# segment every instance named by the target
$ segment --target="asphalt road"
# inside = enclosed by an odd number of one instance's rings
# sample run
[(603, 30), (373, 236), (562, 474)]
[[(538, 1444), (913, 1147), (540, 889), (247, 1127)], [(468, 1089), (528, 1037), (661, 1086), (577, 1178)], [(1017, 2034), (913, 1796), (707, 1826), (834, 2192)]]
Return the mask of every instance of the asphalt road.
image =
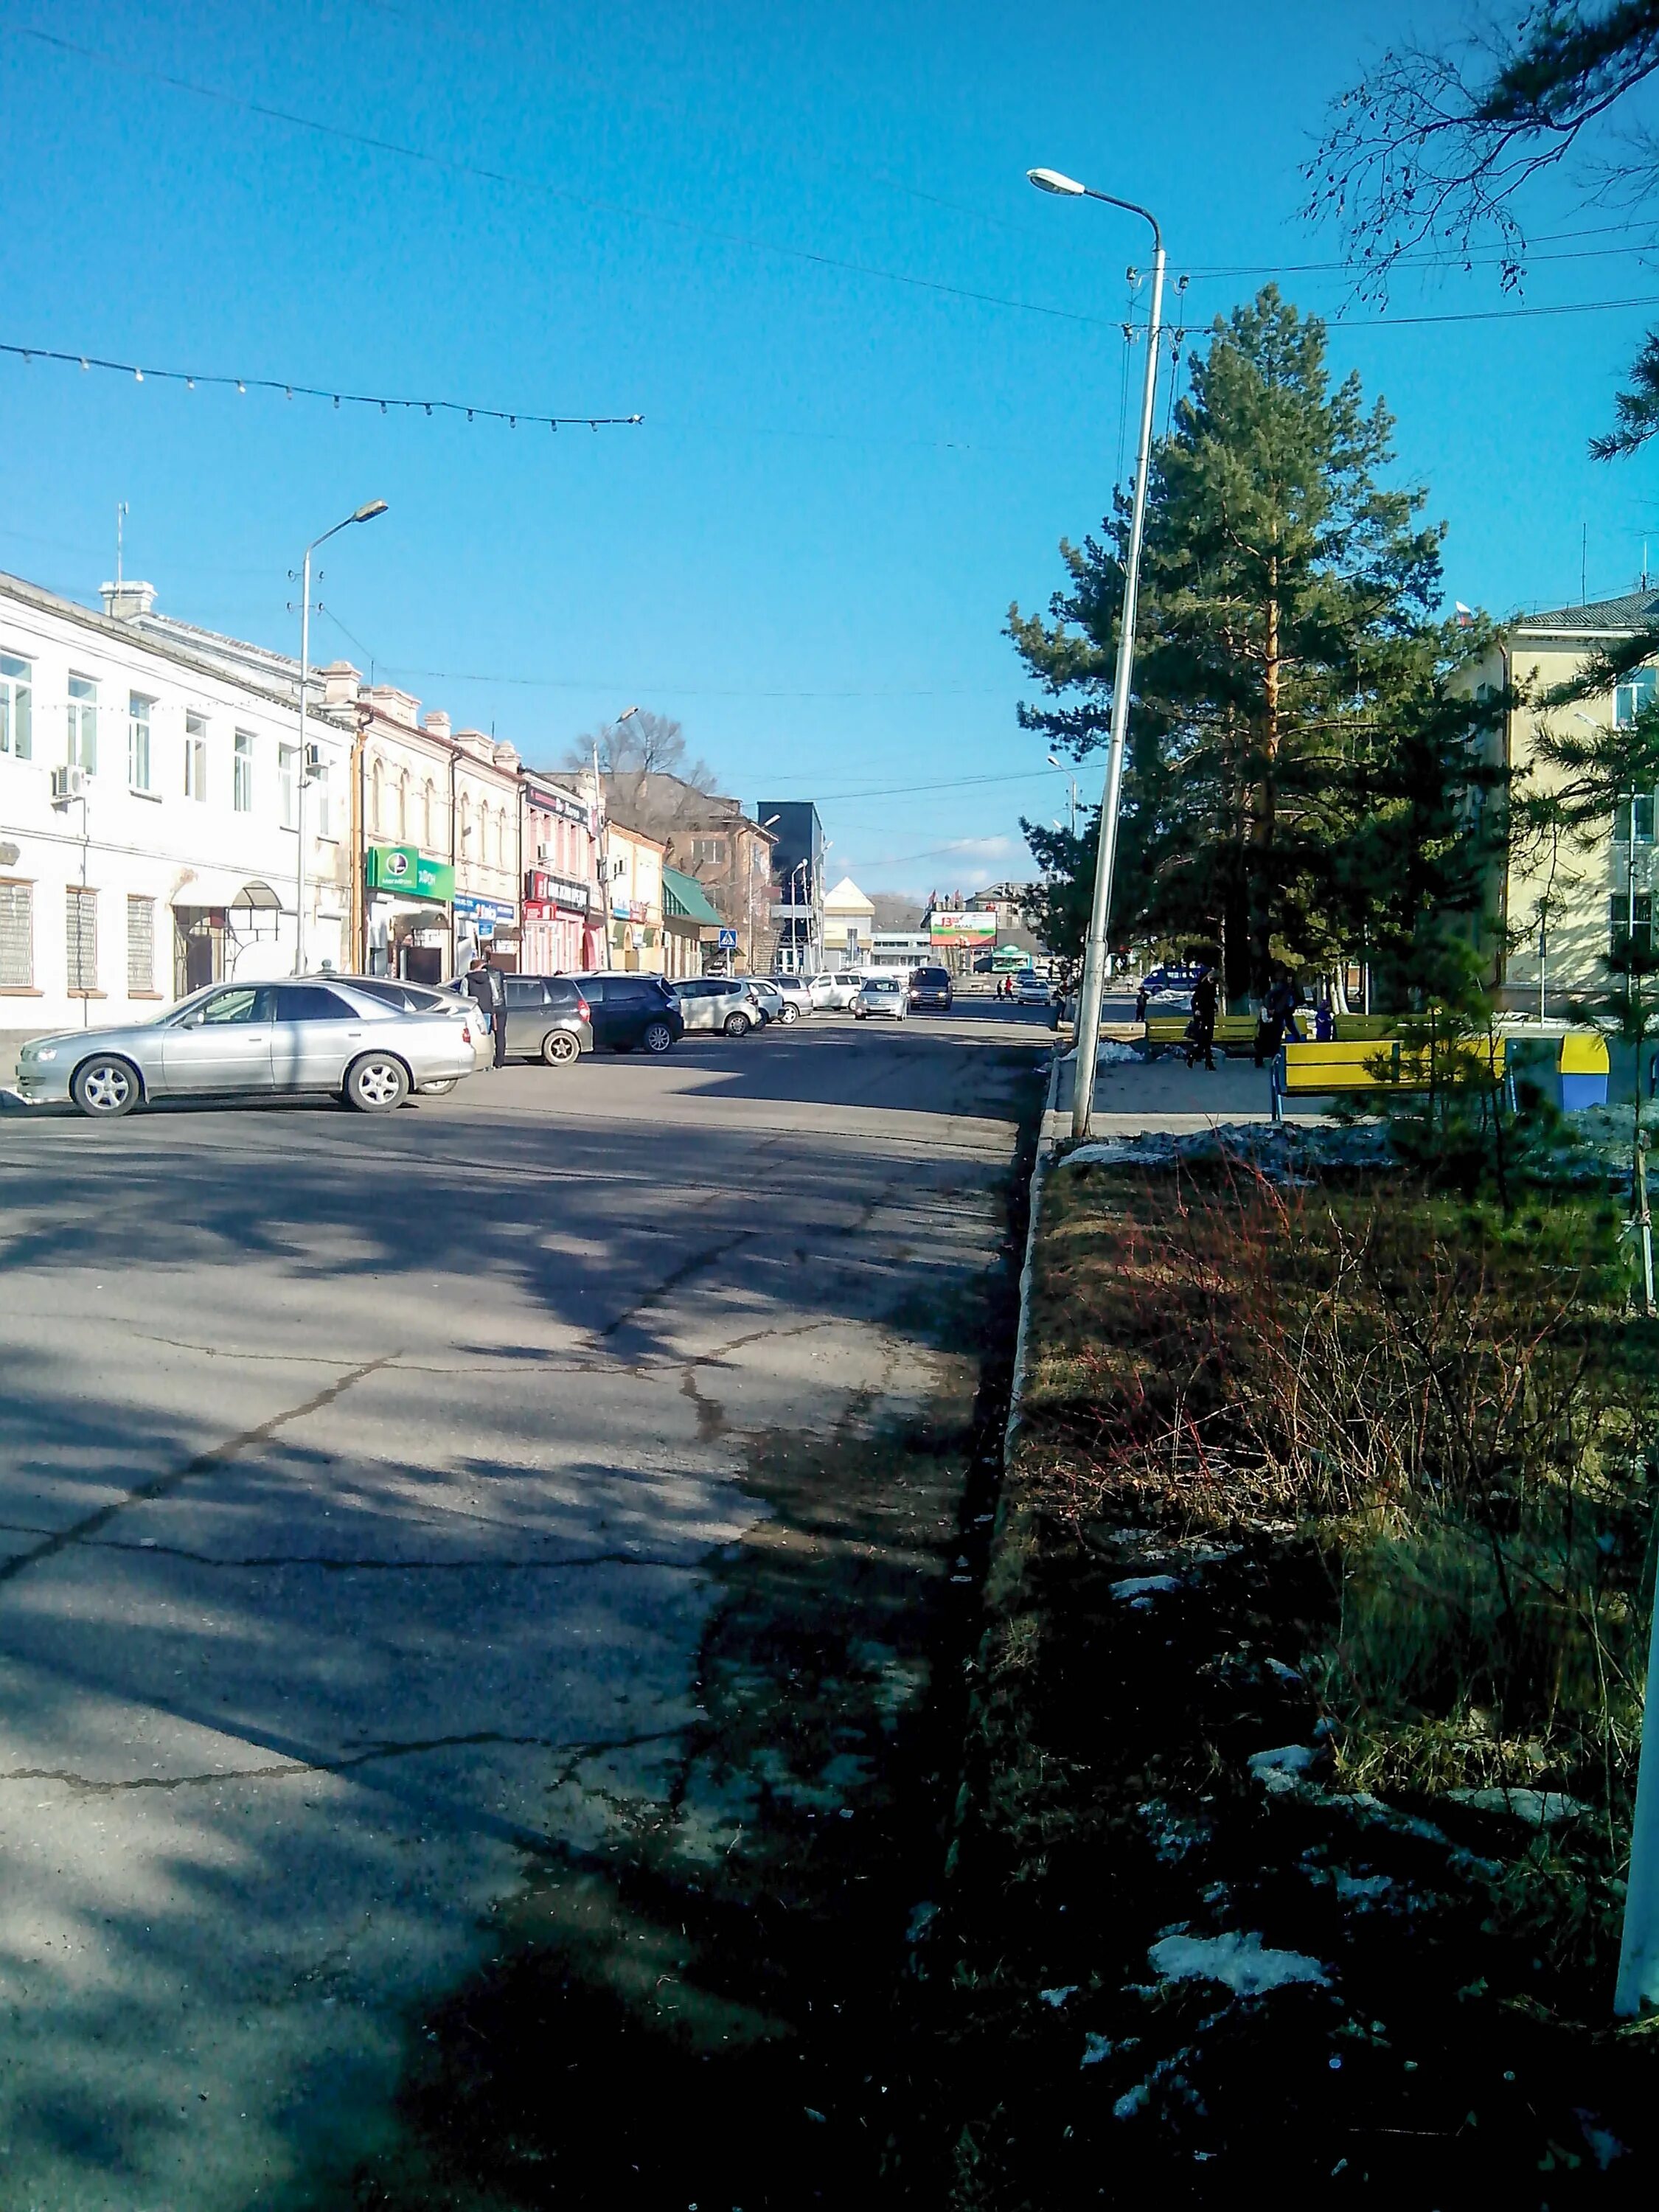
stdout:
[[(684, 1787), (683, 1740), (701, 1715), (698, 1661), (723, 1559), (763, 1511), (742, 1475), (757, 1437), (865, 1435), (972, 1387), (978, 1346), (945, 1347), (917, 1316), (963, 1300), (998, 1261), (1017, 1116), (1035, 1104), (1042, 1015), (972, 1005), (957, 1016), (878, 1028), (825, 1018), (745, 1041), (692, 1039), (665, 1062), (606, 1056), (564, 1073), (515, 1066), (381, 1119), (318, 1104), (159, 1111), (111, 1126), (11, 1113), (0, 1121), (0, 2204), (150, 2212), (334, 2201), (353, 2167), (396, 2139), (395, 2094), (426, 2007), (479, 1966), (497, 1912), (550, 1840), (582, 1847)], [(908, 1535), (918, 1576), (947, 1576), (956, 1536), (947, 1510)]]

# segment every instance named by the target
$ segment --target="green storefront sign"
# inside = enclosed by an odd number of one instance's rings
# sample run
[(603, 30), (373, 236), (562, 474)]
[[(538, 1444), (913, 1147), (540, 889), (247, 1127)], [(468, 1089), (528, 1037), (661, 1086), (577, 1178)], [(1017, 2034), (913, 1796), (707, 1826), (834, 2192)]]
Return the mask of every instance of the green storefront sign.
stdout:
[(366, 877), (368, 888), (416, 899), (447, 903), (453, 899), (454, 875), (453, 865), (428, 859), (410, 846), (368, 847), (366, 858)]

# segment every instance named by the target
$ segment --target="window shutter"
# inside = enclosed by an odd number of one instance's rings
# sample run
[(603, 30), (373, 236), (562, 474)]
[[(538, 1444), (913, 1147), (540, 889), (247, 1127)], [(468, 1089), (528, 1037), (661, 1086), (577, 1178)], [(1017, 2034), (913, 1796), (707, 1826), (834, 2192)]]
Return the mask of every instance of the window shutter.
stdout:
[(129, 993), (151, 993), (155, 988), (154, 923), (154, 900), (144, 896), (129, 896), (127, 902), (127, 981)]
[(27, 989), (33, 986), (32, 930), (32, 886), (24, 883), (0, 884), (0, 986)]
[(97, 988), (96, 926), (96, 892), (72, 888), (66, 892), (66, 937), (68, 988), (72, 991), (92, 991)]

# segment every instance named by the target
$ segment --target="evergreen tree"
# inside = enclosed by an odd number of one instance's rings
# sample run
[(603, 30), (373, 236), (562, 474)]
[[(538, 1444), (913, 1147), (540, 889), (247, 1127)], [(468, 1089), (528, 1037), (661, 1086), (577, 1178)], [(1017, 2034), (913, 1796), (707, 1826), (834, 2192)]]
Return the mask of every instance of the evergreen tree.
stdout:
[[(1423, 951), (1428, 916), (1459, 896), (1480, 905), (1471, 830), (1491, 817), (1473, 795), (1493, 778), (1482, 748), (1497, 703), (1456, 697), (1446, 681), (1462, 647), (1457, 633), (1430, 619), (1440, 591), (1440, 527), (1421, 527), (1422, 490), (1388, 489), (1379, 478), (1392, 460), (1392, 421), (1382, 402), (1365, 406), (1357, 375), (1330, 389), (1323, 324), (1303, 318), (1270, 287), (1217, 325), (1168, 436), (1153, 453), (1142, 571), (1136, 676), (1112, 934), (1220, 939), (1230, 994), (1264, 990), (1274, 960), (1322, 963), (1370, 945)], [(1021, 720), (1079, 757), (1105, 741), (1130, 510), (1121, 491), (1101, 539), (1061, 547), (1071, 580), (1043, 617), (1010, 611), (1010, 636), (1053, 703), (1021, 708)]]

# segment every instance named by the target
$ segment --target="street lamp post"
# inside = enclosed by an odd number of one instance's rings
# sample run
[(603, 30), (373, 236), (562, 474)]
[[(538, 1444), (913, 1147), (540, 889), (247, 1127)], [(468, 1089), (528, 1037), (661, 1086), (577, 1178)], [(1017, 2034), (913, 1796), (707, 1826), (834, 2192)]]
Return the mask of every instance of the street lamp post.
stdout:
[(1135, 626), (1158, 368), (1165, 257), (1160, 226), (1148, 209), (1091, 189), (1051, 169), (1031, 169), (1026, 173), (1034, 187), (1058, 196), (1087, 198), (1139, 216), (1151, 226), (1154, 244), (1153, 278), (1139, 431), (1106, 775), (1100, 821), (1099, 841), (1077, 1026), (1073, 1131), (1077, 1139), (1086, 1136), (1093, 1099), (1123, 767), (1133, 665)]
[(309, 681), (309, 623), (312, 555), (320, 544), (346, 527), (374, 519), (387, 511), (387, 501), (377, 499), (364, 504), (307, 545), (302, 560), (301, 632), (298, 699), (299, 734), (296, 765), (296, 940), (294, 973), (304, 973), (304, 913), (307, 877), (304, 818), (308, 751), (307, 708)]

